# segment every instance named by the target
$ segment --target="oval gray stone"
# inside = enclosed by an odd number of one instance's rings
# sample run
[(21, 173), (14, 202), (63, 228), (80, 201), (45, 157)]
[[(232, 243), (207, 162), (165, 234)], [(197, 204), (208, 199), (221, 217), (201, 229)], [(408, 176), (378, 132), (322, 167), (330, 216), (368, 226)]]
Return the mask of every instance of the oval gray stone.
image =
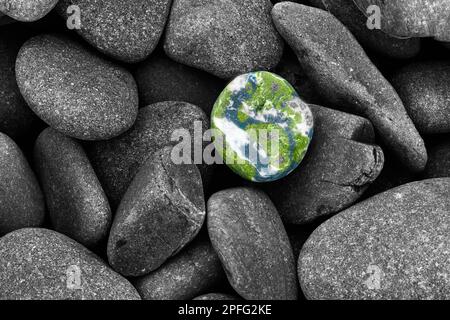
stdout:
[(12, 232), (0, 239), (0, 293), (0, 299), (13, 300), (133, 300), (140, 299), (139, 295), (132, 285), (124, 278), (108, 267), (101, 259), (78, 243), (63, 235), (51, 230), (27, 228)]
[(38, 20), (42, 18), (50, 12), (55, 6), (58, 2), (58, 0), (0, 0), (0, 11), (12, 18), (16, 20), (26, 22), (30, 22)]
[(419, 131), (424, 134), (445, 133), (450, 132), (450, 84), (448, 80), (450, 76), (450, 63), (446, 61), (430, 61), (426, 62), (419, 62), (411, 64), (403, 68), (395, 74), (391, 82), (396, 89), (403, 102), (408, 113)]
[(209, 241), (201, 240), (195, 240), (192, 244), (168, 261), (155, 271), (143, 277), (137, 278), (134, 284), (144, 300), (189, 300), (199, 295), (214, 289), (226, 278), (219, 259)]
[(43, 189), (52, 226), (55, 230), (68, 236), (88, 247), (94, 247), (107, 237), (111, 223), (112, 215), (106, 196), (82, 147), (77, 141), (65, 136), (53, 129), (47, 128), (40, 135), (36, 141), (34, 151), (34, 160), (39, 179)]
[(342, 212), (328, 220), (315, 230), (302, 249), (298, 264), (298, 270), (301, 287), (307, 298), (314, 299), (450, 299), (450, 293), (450, 178), (419, 181), (404, 185), (373, 197)]
[(295, 270), (295, 263), (292, 249), (285, 229), (275, 207), (267, 196), (263, 192), (248, 188), (237, 188), (221, 191), (212, 195), (207, 204), (207, 221), (208, 231), (214, 248), (218, 254), (230, 283), (237, 293), (245, 299), (256, 300), (295, 300), (297, 296), (297, 282)]
[(171, 147), (167, 147), (157, 152), (142, 165), (124, 196), (115, 215), (108, 242), (108, 258), (112, 267), (121, 274), (128, 276), (142, 276), (158, 268), (170, 257), (177, 253), (199, 233), (205, 218), (205, 204), (201, 176), (195, 164), (187, 165), (180, 165), (174, 164), (171, 158)]
[(67, 37), (58, 35), (41, 35), (28, 40), (21, 49), (17, 58), (16, 67), (17, 82), (23, 96), (33, 111), (50, 126), (66, 135), (83, 140), (96, 140), (109, 139), (119, 135), (131, 127), (136, 118), (138, 109), (138, 96), (136, 83), (130, 73), (123, 68), (101, 58)]
[(70, 9), (72, 5), (78, 6), (80, 15), (80, 28), (74, 28), (84, 39), (100, 51), (116, 59), (130, 63), (134, 63), (143, 60), (153, 52), (163, 32), (170, 10), (171, 0), (135, 0), (131, 3), (127, 1), (119, 0), (60, 0), (57, 9), (60, 15), (69, 20), (73, 17), (76, 11)]
[(174, 0), (166, 32), (164, 47), (167, 54), (173, 59), (181, 63), (204, 70), (222, 78), (229, 78), (252, 71), (270, 69), (277, 65), (281, 57), (283, 49), (283, 44), (282, 40), (276, 31), (271, 20), (270, 13), (272, 6), (269, 0)]
[(0, 236), (17, 229), (28, 227), (36, 227), (41, 225), (44, 221), (45, 209), (44, 197), (34, 173), (30, 167), (22, 152), (12, 139), (0, 132), (0, 231)]
[(301, 65), (320, 92), (332, 105), (349, 108), (352, 112), (356, 112), (365, 116), (371, 121), (385, 143), (410, 170), (419, 172), (424, 170), (427, 159), (427, 155), (424, 142), (407, 113), (401, 100), (391, 85), (369, 59), (362, 48), (350, 32), (340, 21), (327, 11), (290, 2), (283, 2), (275, 5), (272, 11), (273, 20), (278, 30), (283, 37), (295, 51)]

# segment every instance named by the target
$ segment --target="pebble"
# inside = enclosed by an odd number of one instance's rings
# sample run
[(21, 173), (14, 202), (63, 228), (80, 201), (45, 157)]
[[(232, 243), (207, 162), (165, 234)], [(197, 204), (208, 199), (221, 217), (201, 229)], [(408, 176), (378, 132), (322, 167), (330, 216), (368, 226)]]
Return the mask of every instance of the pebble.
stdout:
[[(100, 181), (109, 199), (112, 209), (116, 208), (141, 165), (158, 150), (164, 147), (178, 143), (171, 141), (171, 136), (176, 129), (187, 129), (193, 135), (195, 121), (201, 121), (203, 132), (209, 128), (208, 118), (200, 108), (186, 102), (161, 102), (140, 109), (136, 122), (131, 129), (117, 138), (106, 141), (100, 141), (92, 143), (87, 146), (88, 154)], [(200, 171), (204, 180), (207, 180), (208, 170), (207, 166), (200, 166)]]
[(445, 133), (450, 132), (450, 85), (448, 81), (450, 74), (450, 63), (447, 61), (430, 61), (414, 63), (406, 66), (396, 73), (391, 82), (396, 89), (405, 106), (408, 113), (419, 131), (423, 134)]
[(216, 150), (224, 161), (235, 173), (248, 180), (258, 182), (268, 182), (277, 180), (286, 176), (298, 167), (305, 155), (313, 135), (313, 117), (308, 105), (300, 99), (294, 88), (284, 79), (273, 73), (263, 71), (241, 75), (234, 79), (224, 90), (218, 98), (214, 106), (211, 117), (211, 126), (215, 131), (216, 137), (214, 141)]
[(153, 54), (150, 58), (141, 63), (134, 74), (139, 90), (141, 106), (146, 106), (154, 103), (168, 101), (182, 101), (190, 103), (200, 107), (209, 116), (213, 106), (220, 93), (226, 85), (224, 81), (203, 71), (189, 67), (171, 60), (164, 54)]
[(165, 50), (169, 57), (181, 63), (204, 70), (222, 78), (229, 79), (251, 71), (272, 69), (279, 62), (283, 51), (283, 44), (282, 40), (276, 31), (271, 20), (270, 11), (272, 7), (270, 1), (250, 0), (174, 0), (171, 13), (166, 31), (164, 46)]
[(47, 128), (41, 133), (36, 141), (34, 151), (34, 162), (39, 179), (45, 195), (48, 210), (53, 229), (68, 236), (89, 248), (98, 246), (107, 237), (111, 223), (112, 215), (107, 198), (81, 145), (75, 140), (65, 136), (53, 129)]
[(175, 165), (171, 159), (172, 147), (167, 147), (157, 152), (142, 165), (124, 196), (116, 213), (108, 242), (108, 258), (112, 267), (121, 274), (128, 276), (141, 276), (147, 274), (161, 266), (166, 260), (177, 253), (197, 235), (203, 224), (206, 214), (201, 176), (195, 164), (185, 165)]
[(419, 181), (404, 185), (373, 197), (342, 212), (328, 220), (315, 230), (302, 249), (298, 264), (298, 270), (301, 287), (308, 299), (412, 299), (416, 300), (443, 299), (450, 299), (450, 279), (447, 274), (450, 269), (450, 240), (448, 236), (450, 231), (450, 178)]
[(202, 295), (195, 298), (192, 300), (209, 301), (230, 301), (241, 300), (237, 297), (229, 294), (219, 293), (211, 293), (203, 295)]
[(210, 291), (221, 284), (225, 276), (219, 259), (209, 241), (201, 240), (197, 240), (186, 248), (155, 271), (143, 277), (137, 278), (134, 282), (135, 286), (144, 300), (190, 300), (197, 296)]
[(239, 295), (248, 300), (296, 300), (298, 295), (293, 252), (287, 235), (277, 210), (269, 198), (263, 192), (248, 188), (236, 188), (221, 191), (212, 195), (207, 204), (207, 227), (213, 246), (219, 257), (225, 270), (229, 282)]
[(389, 83), (371, 62), (361, 47), (345, 26), (331, 14), (323, 10), (289, 2), (275, 4), (272, 13), (274, 22), (279, 32), (295, 51), (301, 64), (322, 94), (334, 105), (339, 105), (362, 114), (372, 122), (385, 143), (407, 167), (414, 171), (421, 171), (426, 167), (427, 155), (424, 143), (413, 123), (409, 117), (398, 95)]
[(131, 3), (121, 0), (60, 0), (57, 9), (58, 13), (66, 19), (71, 19), (74, 15), (74, 11), (70, 9), (72, 5), (78, 6), (80, 13), (80, 23), (79, 28), (74, 28), (84, 39), (98, 50), (115, 59), (129, 63), (135, 63), (143, 60), (151, 54), (157, 45), (163, 32), (170, 10), (171, 0), (135, 0)]
[(136, 84), (131, 74), (123, 68), (101, 58), (78, 43), (65, 36), (57, 35), (39, 35), (27, 41), (21, 49), (18, 55), (16, 65), (16, 76), (18, 85), (23, 96), (33, 111), (50, 126), (68, 136), (84, 140), (99, 140), (113, 138), (130, 128), (135, 121), (138, 109), (138, 97)]
[(124, 278), (109, 268), (101, 259), (81, 245), (69, 238), (52, 230), (33, 228), (25, 228), (8, 234), (0, 239), (0, 285), (0, 299), (5, 300), (134, 300), (140, 299), (139, 295), (130, 283)]
[(368, 19), (364, 13), (360, 10), (353, 0), (310, 0), (311, 4), (322, 9), (327, 10), (340, 20), (352, 33), (361, 44), (368, 49), (381, 54), (387, 57), (397, 59), (406, 59), (414, 57), (419, 53), (421, 46), (421, 40), (418, 38), (411, 38), (407, 39), (394, 37), (378, 29), (369, 29), (367, 26)]
[(45, 212), (45, 204), (44, 197), (34, 173), (22, 152), (12, 139), (0, 132), (0, 231), (0, 236), (17, 229), (28, 227), (36, 227), (43, 224)]
[(58, 0), (0, 0), (0, 11), (4, 14), (16, 20), (24, 22), (32, 22), (40, 19), (47, 15), (55, 6), (58, 2)]
[(448, 18), (450, 14), (450, 3), (446, 0), (422, 0), (416, 1), (404, 0), (396, 1), (374, 0), (354, 0), (362, 12), (367, 13), (367, 9), (372, 5), (376, 5), (380, 9), (381, 17), (381, 21), (380, 26), (383, 31), (393, 36), (402, 38), (417, 37), (433, 37), (437, 40), (444, 41), (450, 41), (450, 22)]
[(262, 186), (275, 204), (285, 222), (293, 224), (302, 224), (311, 222), (320, 218), (324, 218), (349, 206), (359, 199), (367, 188), (376, 180), (382, 170), (384, 163), (384, 157), (382, 149), (374, 144), (375, 140), (373, 127), (369, 121), (361, 117), (314, 105), (310, 105), (315, 121), (315, 135), (308, 152), (300, 168), (282, 180)]
[(429, 161), (423, 176), (430, 178), (450, 177), (450, 136), (437, 143), (430, 148), (430, 152)]

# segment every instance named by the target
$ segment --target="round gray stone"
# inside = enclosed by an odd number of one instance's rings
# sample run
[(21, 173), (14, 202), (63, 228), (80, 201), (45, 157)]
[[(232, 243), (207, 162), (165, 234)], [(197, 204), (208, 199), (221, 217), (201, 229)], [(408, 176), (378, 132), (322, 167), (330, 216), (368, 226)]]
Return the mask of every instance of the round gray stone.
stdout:
[(19, 53), (16, 64), (16, 72), (17, 82), (21, 92), (28, 104), (35, 113), (50, 126), (66, 135), (83, 140), (97, 140), (108, 139), (119, 135), (131, 127), (136, 118), (138, 109), (138, 96), (136, 83), (130, 73), (123, 68), (104, 60), (88, 50), (78, 43), (64, 36), (58, 35), (40, 35), (29, 40), (24, 44)]

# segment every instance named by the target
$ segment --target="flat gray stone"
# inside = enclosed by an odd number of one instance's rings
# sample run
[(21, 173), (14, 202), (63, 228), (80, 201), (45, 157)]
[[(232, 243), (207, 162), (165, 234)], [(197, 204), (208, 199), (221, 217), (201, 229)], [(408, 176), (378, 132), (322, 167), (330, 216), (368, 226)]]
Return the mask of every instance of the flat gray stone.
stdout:
[(319, 218), (331, 215), (349, 206), (359, 199), (367, 188), (376, 180), (382, 170), (384, 163), (384, 155), (382, 149), (374, 144), (374, 133), (372, 125), (367, 119), (342, 112), (314, 105), (310, 105), (314, 117), (315, 129), (314, 138), (300, 167), (286, 177), (273, 183), (261, 186), (268, 194), (274, 203), (285, 222), (293, 224), (302, 224), (311, 222)]
[(408, 113), (419, 131), (424, 134), (445, 133), (450, 132), (450, 84), (448, 80), (450, 76), (450, 62), (444, 61), (431, 61), (427, 62), (418, 62), (408, 65), (397, 72), (391, 81), (402, 100)]
[[(209, 121), (206, 115), (200, 108), (186, 102), (161, 102), (140, 109), (136, 122), (131, 129), (117, 138), (106, 141), (100, 141), (92, 143), (87, 146), (88, 154), (100, 181), (109, 199), (112, 209), (116, 208), (141, 165), (158, 150), (166, 146), (175, 145), (178, 141), (171, 141), (171, 136), (176, 129), (188, 129), (193, 138), (194, 125), (196, 121), (201, 121), (203, 132), (209, 128)], [(203, 179), (208, 175), (208, 169), (205, 165), (200, 167)]]
[(197, 235), (201, 228), (206, 216), (202, 182), (200, 174), (195, 164), (185, 165), (175, 165), (171, 158), (171, 147), (167, 147), (157, 152), (142, 165), (121, 201), (115, 216), (108, 243), (108, 258), (111, 266), (120, 273), (127, 276), (142, 276), (160, 267), (167, 259), (176, 254)]
[(55, 6), (58, 2), (58, 0), (0, 0), (0, 11), (4, 14), (16, 20), (26, 22), (30, 22), (38, 20), (42, 18), (50, 12)]
[(450, 177), (450, 140), (448, 136), (446, 140), (444, 136), (443, 141), (438, 142), (430, 148), (429, 156), (429, 160), (424, 174), (425, 177), (430, 178)]
[(36, 227), (42, 225), (44, 220), (45, 208), (45, 204), (44, 197), (34, 173), (31, 169), (24, 155), (14, 141), (4, 134), (0, 132), (0, 231), (0, 236), (17, 229), (28, 227)]
[[(367, 26), (368, 19), (365, 14), (361, 12), (353, 0), (310, 0), (311, 4), (319, 8), (330, 11), (336, 17), (347, 27), (361, 44), (363, 46), (387, 57), (401, 59), (411, 58), (415, 56), (419, 53), (421, 46), (421, 40), (417, 38), (404, 39), (392, 36), (378, 29), (369, 29)], [(381, 22), (384, 22), (384, 15)]]
[(75, 140), (65, 136), (53, 129), (47, 128), (41, 133), (36, 141), (34, 151), (34, 162), (41, 185), (43, 189), (50, 218), (54, 230), (66, 235), (88, 247), (95, 247), (107, 238), (111, 224), (112, 216), (107, 198), (81, 145)]
[(75, 29), (84, 39), (100, 51), (116, 59), (130, 63), (134, 63), (143, 60), (151, 54), (157, 45), (162, 34), (170, 11), (171, 0), (135, 0), (131, 3), (127, 1), (119, 0), (60, 0), (57, 9), (60, 15), (67, 19), (74, 15), (72, 10), (66, 10), (72, 5), (78, 6), (80, 10), (80, 29)]
[(16, 64), (16, 76), (18, 85), (23, 96), (33, 111), (50, 126), (66, 135), (83, 140), (96, 140), (109, 139), (119, 135), (131, 127), (136, 118), (138, 109), (138, 96), (136, 84), (131, 74), (123, 68), (101, 58), (78, 43), (65, 36), (57, 35), (39, 35), (27, 41), (20, 50)]
[(0, 262), (0, 299), (13, 300), (133, 300), (140, 299), (139, 295), (131, 284), (124, 278), (108, 267), (101, 259), (78, 243), (63, 235), (51, 230), (27, 228), (12, 232), (0, 239), (0, 254), (2, 258)]
[(269, 0), (174, 0), (171, 13), (167, 27), (164, 48), (169, 57), (181, 63), (204, 70), (222, 78), (229, 78), (252, 71), (268, 70), (276, 66), (282, 56), (283, 44), (282, 40), (276, 31), (271, 20), (270, 12), (272, 5)]
[(385, 143), (407, 167), (414, 171), (421, 171), (426, 167), (427, 155), (424, 143), (397, 94), (390, 84), (370, 61), (362, 48), (347, 28), (329, 12), (323, 10), (289, 2), (277, 3), (272, 10), (273, 20), (278, 30), (283, 37), (295, 51), (303, 68), (320, 92), (331, 104), (346, 108), (363, 115), (371, 121)]
[(220, 261), (209, 241), (200, 240), (196, 240), (186, 248), (155, 271), (143, 277), (137, 278), (134, 282), (135, 286), (144, 300), (189, 300), (201, 294), (205, 293), (221, 284), (225, 277)]
[(218, 254), (227, 275), (228, 280), (237, 293), (245, 299), (254, 300), (297, 300), (297, 284), (295, 272), (295, 263), (292, 248), (280, 217), (274, 205), (264, 193), (255, 189), (245, 188), (235, 188), (218, 192), (211, 196), (207, 204), (207, 224), (209, 235), (215, 250)]
[(450, 299), (450, 237), (450, 178), (419, 181), (404, 185), (373, 197), (342, 212), (328, 220), (315, 230), (302, 249), (298, 264), (298, 270), (301, 287), (308, 299), (428, 299)]

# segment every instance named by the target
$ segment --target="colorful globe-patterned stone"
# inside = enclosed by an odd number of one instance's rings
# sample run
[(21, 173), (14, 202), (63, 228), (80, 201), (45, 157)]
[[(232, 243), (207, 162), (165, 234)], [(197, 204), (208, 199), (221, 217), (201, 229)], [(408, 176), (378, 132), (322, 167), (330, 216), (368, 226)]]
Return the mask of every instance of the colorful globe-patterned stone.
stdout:
[(211, 123), (214, 134), (214, 142), (216, 150), (227, 165), (236, 173), (246, 179), (256, 182), (267, 182), (281, 179), (296, 169), (304, 157), (313, 135), (313, 116), (307, 104), (301, 100), (295, 90), (286, 80), (275, 74), (268, 72), (254, 72), (238, 76), (226, 87), (217, 100), (213, 108), (211, 119)]

